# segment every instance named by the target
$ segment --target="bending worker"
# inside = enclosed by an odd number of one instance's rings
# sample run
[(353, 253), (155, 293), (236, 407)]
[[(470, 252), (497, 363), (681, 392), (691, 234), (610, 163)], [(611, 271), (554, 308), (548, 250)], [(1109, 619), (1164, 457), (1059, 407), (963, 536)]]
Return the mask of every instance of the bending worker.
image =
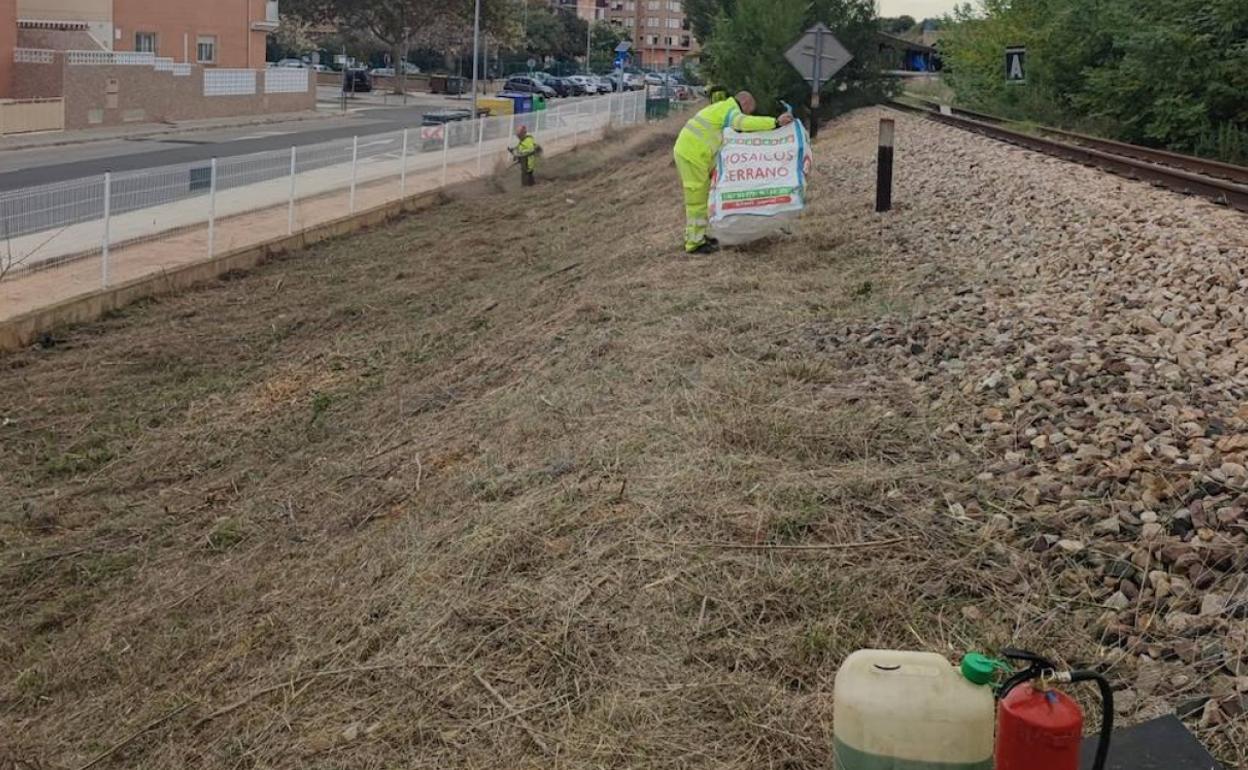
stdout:
[(534, 174), (537, 163), (537, 156), (542, 152), (534, 137), (528, 134), (527, 126), (521, 125), (516, 130), (517, 144), (511, 151), (521, 169), (522, 181), (523, 186), (535, 186), (535, 178)]
[(705, 107), (688, 121), (680, 133), (674, 148), (675, 163), (682, 182), (686, 214), (685, 249), (687, 253), (698, 253), (716, 250), (718, 243), (707, 237), (711, 172), (715, 165), (722, 142), (722, 131), (728, 127), (740, 132), (769, 131), (792, 122), (792, 115), (786, 113), (778, 119), (751, 115), (756, 106), (753, 95), (743, 90), (733, 98), (728, 98)]

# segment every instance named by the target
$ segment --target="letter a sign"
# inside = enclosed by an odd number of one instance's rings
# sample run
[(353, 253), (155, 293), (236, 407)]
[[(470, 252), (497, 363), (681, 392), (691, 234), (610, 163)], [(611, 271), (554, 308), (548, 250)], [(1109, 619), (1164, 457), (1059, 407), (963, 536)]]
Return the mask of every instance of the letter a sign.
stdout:
[(1005, 56), (1005, 66), (1006, 82), (1021, 84), (1026, 82), (1025, 69), (1026, 50), (1024, 46), (1006, 47)]

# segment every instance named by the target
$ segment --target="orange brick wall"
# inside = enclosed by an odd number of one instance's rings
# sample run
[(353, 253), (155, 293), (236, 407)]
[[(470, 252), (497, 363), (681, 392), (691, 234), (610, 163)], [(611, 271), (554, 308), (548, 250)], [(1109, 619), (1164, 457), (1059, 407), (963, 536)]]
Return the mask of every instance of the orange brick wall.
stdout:
[(13, 89), (13, 50), (16, 46), (17, 30), (16, 0), (0, 0), (0, 97), (10, 97)]
[(217, 59), (215, 66), (225, 68), (264, 68), (266, 32), (251, 30), (251, 23), (265, 18), (265, 0), (114, 0), (113, 21), (115, 31), (113, 44), (116, 51), (134, 51), (136, 32), (155, 32), (157, 36), (158, 56), (195, 63), (198, 35), (215, 35), (217, 39)]

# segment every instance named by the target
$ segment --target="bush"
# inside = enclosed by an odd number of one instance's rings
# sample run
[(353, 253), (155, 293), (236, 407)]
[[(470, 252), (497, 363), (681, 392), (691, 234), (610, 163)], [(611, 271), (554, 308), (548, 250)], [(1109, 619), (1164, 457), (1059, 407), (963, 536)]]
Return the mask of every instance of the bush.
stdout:
[[(981, 0), (978, 9), (965, 5), (956, 11), (942, 44), (946, 77), (962, 103), (1011, 117), (1092, 130), (1131, 142), (1242, 160), (1244, 136), (1248, 126), (1248, 4), (1243, 0)], [(1027, 45), (1028, 69), (1026, 85), (1006, 84), (1003, 73), (1005, 46)]]

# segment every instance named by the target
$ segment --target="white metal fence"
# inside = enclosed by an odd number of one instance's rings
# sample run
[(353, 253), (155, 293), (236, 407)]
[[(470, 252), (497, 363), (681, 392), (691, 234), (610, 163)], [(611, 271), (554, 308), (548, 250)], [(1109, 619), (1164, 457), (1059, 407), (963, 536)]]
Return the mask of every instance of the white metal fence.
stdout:
[(633, 125), (645, 121), (645, 91), (562, 101), (542, 112), (459, 121), (439, 126), (417, 126), (400, 131), (365, 135), (279, 150), (98, 176), (0, 193), (0, 276), (0, 319), (79, 294), (296, 232), (420, 192), (493, 173), (508, 161), (516, 129), (524, 124), (537, 139), (548, 157), (603, 137), (608, 127)]

